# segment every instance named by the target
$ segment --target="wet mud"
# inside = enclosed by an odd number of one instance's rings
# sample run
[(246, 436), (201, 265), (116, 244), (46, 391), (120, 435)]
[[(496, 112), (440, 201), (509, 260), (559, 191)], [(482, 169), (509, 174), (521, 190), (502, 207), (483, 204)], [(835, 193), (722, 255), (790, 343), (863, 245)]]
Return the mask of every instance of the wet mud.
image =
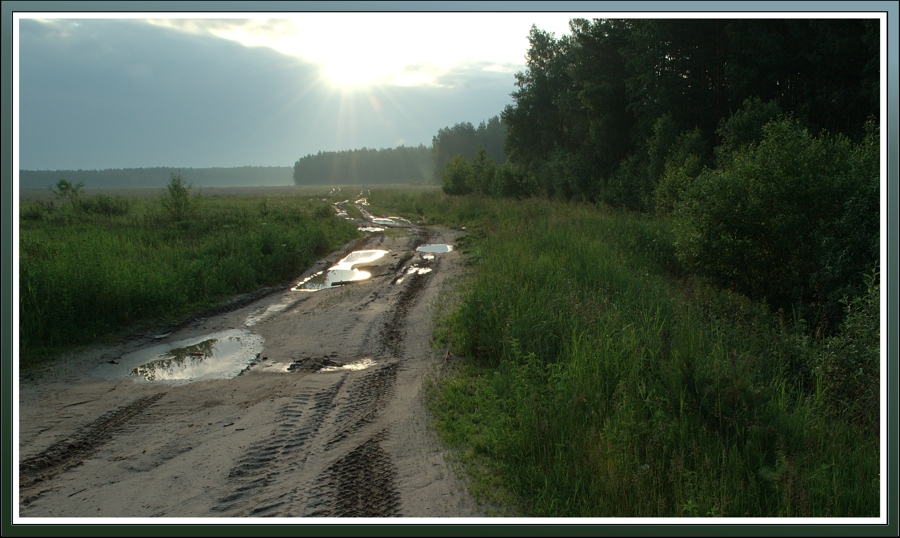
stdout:
[[(19, 516), (25, 518), (82, 517), (207, 517), (228, 518), (477, 517), (481, 514), (448, 462), (448, 456), (429, 430), (420, 388), (439, 362), (430, 346), (433, 302), (440, 300), (440, 285), (463, 267), (453, 245), (461, 232), (421, 228), (396, 218), (379, 221), (367, 211), (363, 192), (354, 203), (368, 226), (401, 230), (388, 236), (381, 231), (368, 231), (365, 238), (319, 261), (291, 286), (272, 291), (219, 313), (137, 341), (91, 350), (75, 361), (82, 366), (60, 377), (20, 386), (19, 447)], [(354, 281), (339, 280), (302, 287), (332, 270), (368, 272), (368, 276)]]

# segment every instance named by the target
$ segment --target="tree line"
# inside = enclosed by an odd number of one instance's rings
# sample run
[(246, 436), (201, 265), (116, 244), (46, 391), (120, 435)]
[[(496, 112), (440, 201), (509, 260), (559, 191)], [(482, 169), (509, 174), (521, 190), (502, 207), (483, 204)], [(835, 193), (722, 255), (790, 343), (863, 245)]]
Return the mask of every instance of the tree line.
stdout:
[(443, 190), (450, 194), (476, 193), (512, 197), (540, 196), (606, 205), (644, 213), (672, 216), (675, 247), (682, 267), (788, 313), (795, 312), (821, 330), (836, 327), (843, 314), (842, 300), (865, 292), (865, 274), (875, 272), (879, 257), (879, 65), (879, 21), (875, 19), (705, 19), (571, 20), (570, 33), (560, 37), (532, 27), (524, 72), (517, 72), (513, 100), (499, 115), (505, 131), (505, 164), (498, 166), (484, 151), (449, 159), (440, 174)]
[(495, 165), (503, 165), (506, 161), (506, 156), (504, 152), (504, 145), (506, 138), (506, 130), (499, 114), (486, 121), (482, 121), (476, 128), (471, 122), (460, 122), (451, 127), (441, 128), (433, 138), (432, 145), (432, 154), (435, 170), (435, 177), (440, 177), (440, 173), (445, 169), (452, 158), (459, 156), (468, 160), (473, 160), (480, 149), (484, 149), (484, 157), (491, 160)]
[(159, 167), (92, 170), (20, 170), (20, 189), (53, 189), (61, 178), (73, 184), (82, 184), (85, 189), (111, 189), (164, 188), (169, 182), (172, 174), (177, 174), (196, 187), (269, 186), (291, 185), (290, 167), (270, 166), (244, 166), (246, 167), (185, 168)]
[(421, 144), (414, 147), (401, 146), (379, 150), (366, 148), (342, 151), (320, 152), (314, 155), (310, 154), (296, 161), (293, 170), (293, 181), (297, 185), (382, 184), (411, 183), (432, 183), (434, 177), (430, 149)]

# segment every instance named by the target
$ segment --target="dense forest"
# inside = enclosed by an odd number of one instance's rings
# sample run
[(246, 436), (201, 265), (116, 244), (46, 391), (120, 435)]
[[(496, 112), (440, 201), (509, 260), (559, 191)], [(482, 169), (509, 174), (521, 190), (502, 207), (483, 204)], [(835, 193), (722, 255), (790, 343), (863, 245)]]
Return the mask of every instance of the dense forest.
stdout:
[(64, 179), (74, 184), (82, 183), (85, 189), (110, 189), (163, 188), (168, 184), (173, 173), (178, 174), (195, 187), (273, 186), (291, 185), (291, 169), (287, 167), (263, 166), (246, 166), (229, 168), (182, 168), (164, 167), (88, 170), (64, 170), (48, 171), (20, 170), (20, 189), (53, 189), (60, 179)]
[(865, 291), (865, 275), (876, 270), (879, 257), (879, 21), (875, 19), (753, 20), (575, 19), (570, 22), (571, 33), (559, 37), (532, 27), (524, 72), (517, 73), (513, 102), (500, 113), (505, 132), (506, 165), (498, 166), (483, 151), (449, 160), (439, 176), (447, 194), (477, 193), (516, 198), (536, 196), (600, 204), (644, 213), (670, 216), (675, 223), (675, 244), (681, 268), (806, 320), (819, 334), (836, 328), (842, 316), (841, 301)]
[(293, 180), (296, 185), (394, 184), (401, 183), (432, 183), (434, 177), (429, 147), (421, 145), (414, 147), (401, 146), (379, 150), (366, 148), (334, 152), (319, 152), (315, 155), (310, 154), (296, 161), (293, 170)]
[(435, 177), (440, 177), (440, 173), (444, 170), (451, 159), (457, 156), (470, 160), (474, 159), (479, 149), (484, 149), (486, 157), (499, 166), (505, 163), (507, 158), (504, 152), (506, 133), (501, 117), (498, 115), (491, 118), (486, 122), (482, 121), (477, 128), (470, 122), (457, 123), (452, 127), (441, 128), (437, 135), (433, 137), (432, 148), (432, 153), (435, 169)]

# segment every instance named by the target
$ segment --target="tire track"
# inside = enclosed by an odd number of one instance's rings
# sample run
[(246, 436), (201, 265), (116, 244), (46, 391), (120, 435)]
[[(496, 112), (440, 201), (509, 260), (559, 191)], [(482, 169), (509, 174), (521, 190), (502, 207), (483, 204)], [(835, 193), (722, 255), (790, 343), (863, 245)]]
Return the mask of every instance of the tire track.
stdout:
[[(307, 515), (315, 517), (391, 517), (400, 514), (400, 495), (395, 484), (397, 472), (389, 454), (379, 445), (387, 435), (386, 428), (358, 446), (345, 456), (334, 462), (322, 473), (309, 493), (306, 507)], [(327, 451), (376, 419), (377, 413), (393, 398), (399, 366), (398, 360), (402, 358), (405, 320), (411, 307), (428, 282), (430, 273), (412, 273), (408, 283), (397, 299), (387, 321), (381, 331), (381, 355), (387, 355), (392, 362), (377, 370), (364, 376), (351, 387), (349, 401), (337, 416), (338, 430), (325, 446)], [(420, 236), (413, 248), (426, 240)]]
[(309, 517), (394, 517), (400, 515), (400, 495), (396, 488), (397, 471), (388, 454), (380, 445), (387, 432), (383, 430), (328, 467), (318, 479), (316, 487), (312, 490), (307, 508)]
[(342, 407), (335, 420), (337, 424), (336, 431), (325, 445), (325, 451), (329, 450), (336, 444), (358, 430), (366, 424), (373, 422), (374, 418), (383, 406), (390, 400), (394, 393), (394, 385), (396, 381), (398, 366), (396, 362), (369, 373), (355, 382), (350, 388), (348, 401), (346, 405)]
[(400, 358), (402, 354), (404, 333), (403, 328), (404, 322), (408, 312), (418, 295), (425, 286), (431, 273), (420, 274), (414, 273), (409, 276), (410, 280), (408, 285), (401, 293), (393, 310), (391, 317), (385, 325), (381, 333), (381, 340), (382, 349), (394, 358)]
[[(67, 439), (57, 442), (38, 454), (21, 461), (19, 467), (20, 473), (19, 484), (23, 491), (40, 482), (51, 480), (58, 474), (79, 465), (102, 445), (111, 440), (115, 435), (117, 430), (162, 398), (166, 393), (162, 392), (150, 396), (144, 397), (103, 415)], [(23, 500), (23, 505), (29, 504), (36, 496), (32, 496)]]
[[(231, 511), (252, 495), (254, 500), (265, 496), (266, 490), (275, 484), (283, 470), (288, 471), (301, 467), (308, 458), (309, 452), (302, 450), (316, 435), (327, 414), (333, 409), (335, 400), (346, 378), (342, 376), (338, 381), (325, 389), (309, 394), (297, 396), (283, 406), (281, 413), (282, 418), (276, 430), (270, 438), (255, 443), (248, 448), (247, 452), (228, 473), (229, 482), (235, 485), (231, 493), (218, 499), (218, 504), (211, 509), (217, 512)], [(246, 515), (255, 515), (263, 509), (259, 506), (268, 506), (268, 511), (284, 503), (271, 504), (254, 502), (256, 506)], [(303, 420), (305, 414), (308, 418)]]

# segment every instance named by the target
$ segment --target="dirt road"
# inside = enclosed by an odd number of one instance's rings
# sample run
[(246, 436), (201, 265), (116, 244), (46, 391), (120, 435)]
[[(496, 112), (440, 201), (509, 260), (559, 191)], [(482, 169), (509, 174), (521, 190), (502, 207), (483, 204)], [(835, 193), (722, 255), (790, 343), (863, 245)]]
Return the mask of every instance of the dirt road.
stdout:
[[(422, 245), (453, 245), (461, 232), (418, 228), (401, 222), (374, 221), (361, 205), (369, 226), (390, 226), (330, 256), (298, 278), (299, 286), (283, 289), (236, 310), (199, 320), (169, 334), (147, 334), (144, 338), (80, 354), (43, 381), (19, 384), (19, 518), (97, 517), (102, 518), (406, 517), (477, 517), (481, 515), (429, 430), (421, 393), (424, 380), (442, 360), (430, 349), (433, 309), (443, 282), (460, 271), (459, 251), (440, 247), (416, 251)], [(349, 260), (333, 274), (326, 271), (342, 259)], [(338, 284), (329, 286), (326, 276), (337, 276)]]

